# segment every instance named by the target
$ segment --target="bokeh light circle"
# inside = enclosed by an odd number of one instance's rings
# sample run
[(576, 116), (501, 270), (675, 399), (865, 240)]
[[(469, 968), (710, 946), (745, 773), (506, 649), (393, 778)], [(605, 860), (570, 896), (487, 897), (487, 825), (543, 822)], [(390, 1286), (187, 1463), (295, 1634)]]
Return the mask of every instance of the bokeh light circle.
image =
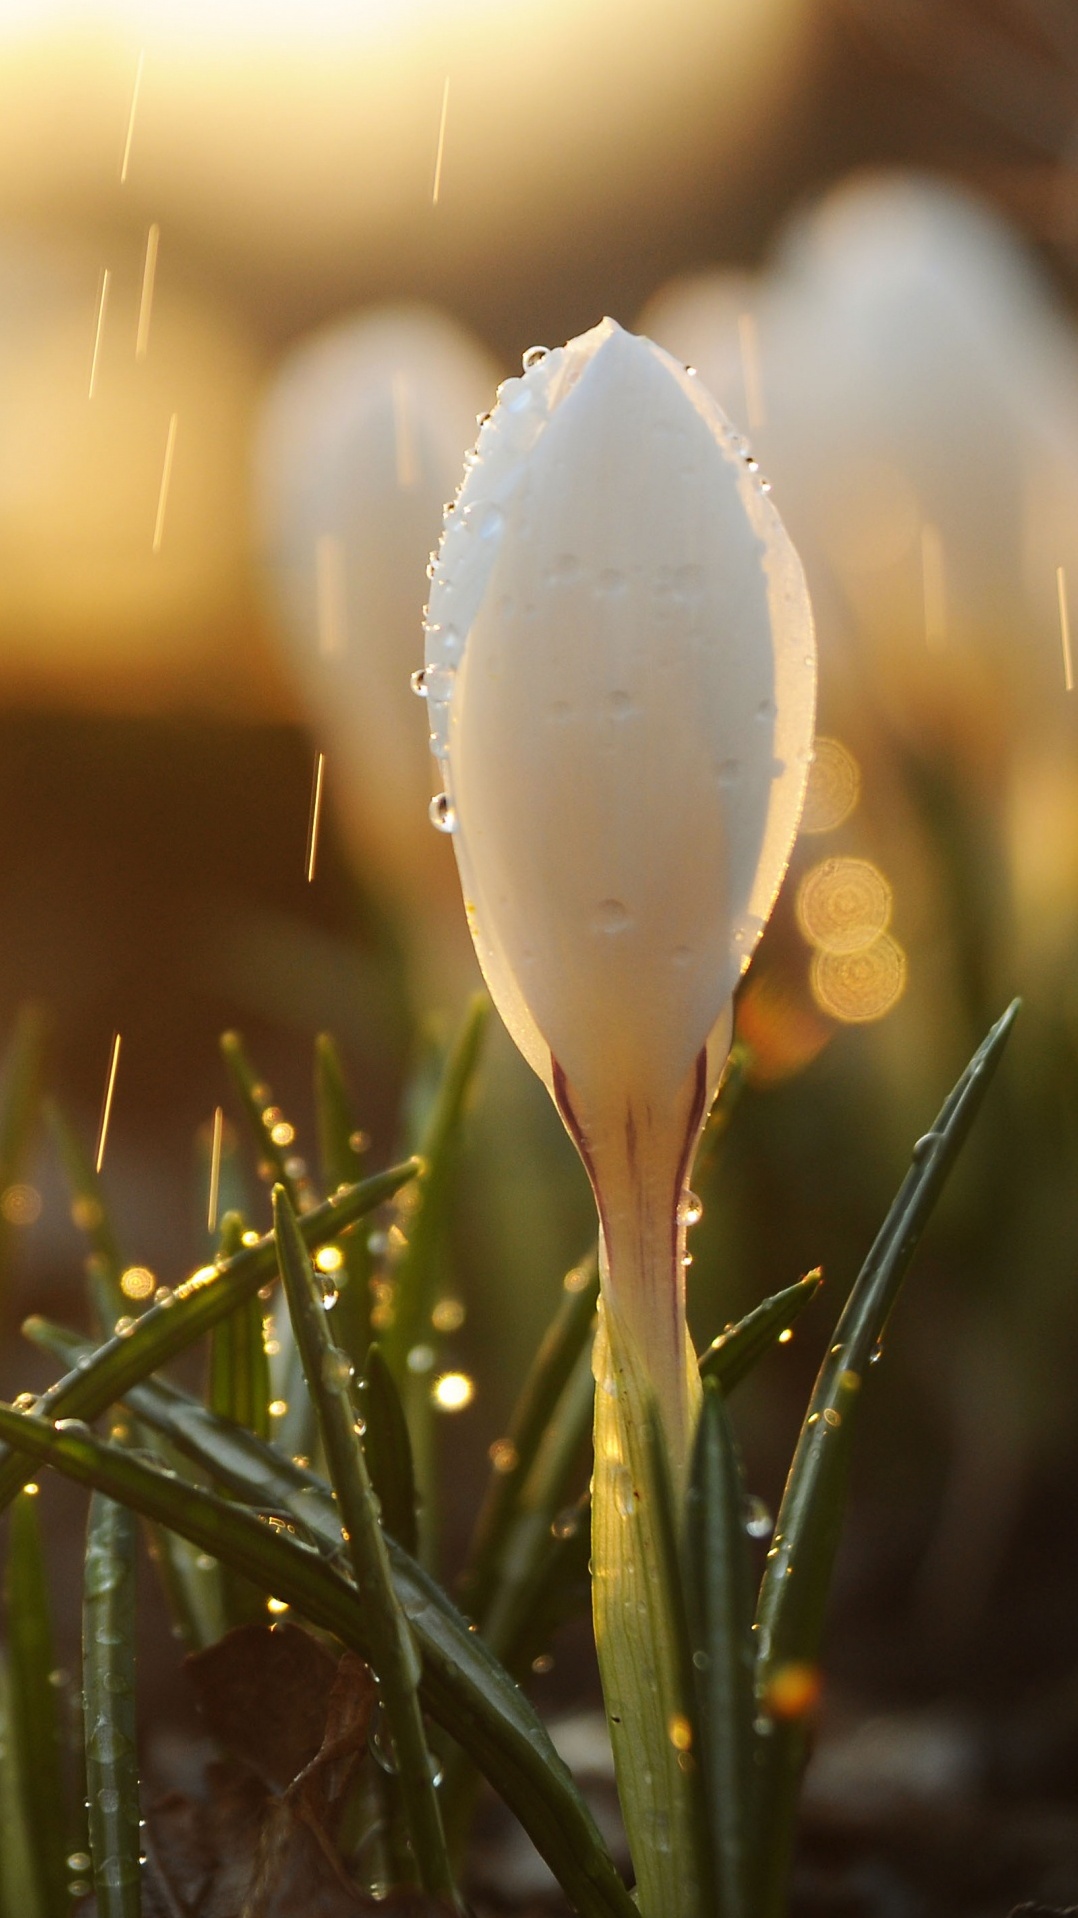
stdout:
[(890, 885), (875, 865), (860, 858), (837, 857), (821, 861), (805, 875), (799, 888), (796, 905), (798, 922), (806, 939), (816, 948), (835, 954), (853, 954), (870, 946), (885, 930), (890, 920), (893, 898)]
[(810, 985), (817, 1003), (829, 1016), (845, 1024), (871, 1023), (889, 1013), (901, 997), (906, 986), (908, 963), (904, 950), (890, 935), (884, 934), (862, 950), (845, 953), (823, 950), (814, 953), (810, 969)]
[(835, 829), (852, 814), (860, 798), (861, 776), (859, 764), (846, 747), (836, 739), (820, 736), (815, 741), (813, 764), (810, 770), (800, 830), (808, 834), (824, 833)]

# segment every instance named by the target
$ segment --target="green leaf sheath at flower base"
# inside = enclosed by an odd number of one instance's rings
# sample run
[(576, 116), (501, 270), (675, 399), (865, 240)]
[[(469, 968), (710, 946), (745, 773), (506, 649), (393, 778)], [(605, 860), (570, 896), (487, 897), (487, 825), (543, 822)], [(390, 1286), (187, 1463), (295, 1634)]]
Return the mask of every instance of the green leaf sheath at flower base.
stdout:
[(757, 1848), (760, 1876), (753, 1905), (754, 1918), (780, 1918), (784, 1910), (796, 1795), (807, 1742), (804, 1714), (786, 1717), (769, 1709), (784, 1671), (814, 1665), (819, 1657), (828, 1591), (843, 1520), (851, 1455), (853, 1419), (865, 1379), (919, 1239), (975, 1118), (1011, 1032), (1020, 1002), (1015, 1001), (989, 1034), (942, 1107), (933, 1127), (915, 1146), (911, 1166), (850, 1293), (830, 1349), (820, 1369), (792, 1463), (761, 1588), (757, 1614), (756, 1700), (762, 1717), (761, 1824)]
[(363, 1448), (374, 1492), (378, 1500), (383, 1528), (408, 1552), (414, 1556), (418, 1543), (415, 1476), (407, 1423), (396, 1384), (382, 1356), (379, 1345), (371, 1344), (356, 1392), (356, 1406), (364, 1425)]
[[(46, 1023), (42, 1011), (34, 1005), (25, 1005), (19, 1010), (0, 1079), (0, 1192), (22, 1180), (38, 1123)], [(10, 1238), (15, 1228), (11, 1222), (0, 1216), (0, 1269), (5, 1264)]]
[[(126, 1336), (113, 1338), (84, 1366), (53, 1385), (38, 1401), (35, 1409), (48, 1418), (69, 1417), (93, 1418), (123, 1397), (129, 1387), (187, 1348), (239, 1305), (276, 1277), (276, 1250), (271, 1234), (217, 1267), (201, 1268), (163, 1301), (148, 1309)], [(328, 1244), (348, 1227), (384, 1203), (420, 1171), (422, 1162), (413, 1158), (329, 1200), (302, 1218), (299, 1231), (310, 1248)], [(20, 1458), (0, 1455), (0, 1509), (7, 1505), (29, 1475)]]
[(395, 1756), (397, 1781), (419, 1881), (424, 1890), (459, 1909), (448, 1858), (418, 1688), (422, 1667), (410, 1627), (395, 1594), (384, 1536), (358, 1433), (350, 1389), (352, 1363), (333, 1338), (317, 1281), (285, 1190), (278, 1185), (273, 1194), (276, 1237), (280, 1270), (345, 1534), (347, 1554), (364, 1614), (371, 1658)]
[[(367, 1147), (365, 1137), (358, 1127), (337, 1047), (330, 1035), (320, 1033), (314, 1044), (314, 1086), (323, 1190), (329, 1194), (362, 1178)], [(366, 1234), (351, 1234), (340, 1249), (343, 1261), (333, 1280), (339, 1291), (334, 1329), (339, 1342), (344, 1345), (357, 1368), (361, 1365), (370, 1340), (370, 1284), (372, 1265)]]
[(140, 1819), (136, 1724), (135, 1675), (136, 1522), (134, 1512), (95, 1491), (90, 1504), (84, 1576), (83, 1623), (83, 1681), (87, 1795), (93, 1880), (99, 1918), (137, 1918), (140, 1910)]
[(693, 1453), (683, 1545), (687, 1610), (698, 1711), (700, 1764), (713, 1859), (717, 1918), (754, 1918), (749, 1899), (749, 1874), (754, 1828), (755, 1753), (752, 1626), (754, 1603), (752, 1570), (745, 1524), (746, 1498), (740, 1463), (718, 1384), (712, 1381), (706, 1385)]
[(486, 1609), (498, 1558), (523, 1486), (534, 1463), (536, 1452), (561, 1394), (584, 1347), (592, 1335), (599, 1287), (597, 1253), (570, 1273), (562, 1300), (533, 1360), (503, 1440), (494, 1448), (492, 1472), (472, 1537), (467, 1564), (459, 1584), (464, 1608), (480, 1619)]
[[(395, 1588), (424, 1658), (423, 1699), (432, 1716), (462, 1743), (526, 1829), (580, 1918), (635, 1918), (636, 1911), (590, 1815), (535, 1712), (435, 1583), (391, 1541), (387, 1541)], [(76, 1420), (57, 1429), (40, 1418), (0, 1406), (0, 1437), (40, 1464), (47, 1464), (182, 1532), (190, 1541), (271, 1588), (311, 1623), (331, 1632), (367, 1660), (371, 1656), (364, 1612), (349, 1580), (305, 1545), (203, 1489), (175, 1479), (92, 1434)], [(217, 1468), (241, 1497), (245, 1492), (239, 1459), (248, 1459), (257, 1497), (277, 1506), (276, 1489), (297, 1484), (311, 1488), (311, 1525), (327, 1523), (317, 1512), (317, 1481), (248, 1433), (236, 1432), (231, 1450), (223, 1432)], [(339, 1516), (324, 1487), (335, 1550), (341, 1547)], [(193, 1422), (204, 1427), (212, 1415), (190, 1400)], [(206, 1464), (212, 1466), (218, 1449), (216, 1440), (206, 1448)], [(138, 1390), (156, 1393), (157, 1381)]]
[(701, 1354), (699, 1368), (702, 1379), (714, 1379), (725, 1394), (729, 1394), (794, 1323), (800, 1314), (815, 1296), (822, 1282), (822, 1274), (817, 1269), (791, 1286), (766, 1299), (736, 1323), (728, 1326)]
[(683, 1648), (671, 1607), (670, 1541), (664, 1513), (650, 1494), (653, 1469), (650, 1432), (653, 1402), (650, 1380), (603, 1312), (595, 1342), (594, 1469), (592, 1487), (592, 1571), (593, 1619), (618, 1790), (636, 1876), (636, 1895), (643, 1918), (710, 1918), (710, 1860), (701, 1852), (697, 1781), (682, 1765), (670, 1728), (685, 1715)]
[(65, 1918), (69, 1907), (66, 1870), (66, 1835), (57, 1690), (50, 1680), (55, 1667), (47, 1585), (35, 1496), (27, 1489), (16, 1499), (10, 1519), (6, 1584), (7, 1644), (9, 1659), (10, 1738), (37, 1897), (44, 1918)]
[[(418, 1186), (415, 1206), (409, 1209), (406, 1243), (394, 1271), (393, 1322), (379, 1339), (386, 1361), (402, 1386), (408, 1384), (407, 1356), (416, 1343), (430, 1338), (443, 1237), (445, 1232), (464, 1115), (471, 1095), (490, 1008), (486, 995), (475, 995), (448, 1055), (433, 1103), (424, 1125), (417, 1149), (427, 1168)], [(424, 1388), (422, 1396), (425, 1404), (429, 1396)]]

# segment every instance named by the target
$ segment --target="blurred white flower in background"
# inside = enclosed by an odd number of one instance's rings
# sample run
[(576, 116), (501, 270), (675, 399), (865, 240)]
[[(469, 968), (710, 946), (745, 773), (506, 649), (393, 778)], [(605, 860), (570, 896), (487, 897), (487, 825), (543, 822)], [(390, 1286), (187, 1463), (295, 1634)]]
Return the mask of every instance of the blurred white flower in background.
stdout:
[(837, 662), (898, 727), (923, 735), (948, 699), (975, 701), (982, 724), (984, 696), (993, 685), (1042, 723), (1066, 710), (1056, 569), (1063, 565), (1078, 604), (1078, 339), (1025, 245), (996, 214), (959, 189), (927, 178), (866, 175), (845, 183), (791, 225), (769, 268), (759, 276), (722, 272), (673, 283), (653, 297), (640, 321), (667, 347), (692, 363), (753, 441), (805, 563), (817, 608), (823, 673)]
[(245, 335), (206, 299), (177, 290), (167, 262), (146, 296), (146, 243), (107, 233), (91, 238), (0, 232), (0, 696), (8, 702), (98, 706), (119, 712), (190, 707), (254, 719), (281, 713), (280, 687), (258, 642), (248, 551), (246, 473), (257, 366)]
[(425, 569), (482, 409), (499, 375), (485, 351), (447, 317), (419, 306), (369, 311), (306, 340), (284, 361), (267, 398), (256, 451), (256, 517), (272, 617), (301, 690), (316, 744), (326, 755), (326, 789), (358, 868), (394, 912), (412, 960), (419, 1005), (454, 1005), (469, 956), (462, 932), (452, 856), (428, 825), (429, 767), (424, 709), (413, 693), (409, 678), (421, 661)]

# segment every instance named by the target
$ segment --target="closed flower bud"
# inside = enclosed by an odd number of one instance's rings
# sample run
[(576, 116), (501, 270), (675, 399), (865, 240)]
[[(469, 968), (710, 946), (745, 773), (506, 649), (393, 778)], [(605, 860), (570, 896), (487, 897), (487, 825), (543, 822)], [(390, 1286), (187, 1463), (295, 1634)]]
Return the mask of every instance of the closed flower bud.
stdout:
[(431, 590), (425, 683), (445, 792), (434, 816), (452, 829), (473, 938), (490, 990), (520, 1048), (548, 1085), (592, 1179), (603, 1229), (609, 1309), (647, 1363), (675, 1455), (683, 1455), (689, 1420), (678, 1199), (728, 1051), (732, 994), (754, 948), (785, 869), (811, 754), (815, 673), (812, 621), (800, 566), (748, 451), (698, 381), (665, 353), (607, 320), (560, 350), (526, 357), (524, 377), (505, 382), (447, 521)]

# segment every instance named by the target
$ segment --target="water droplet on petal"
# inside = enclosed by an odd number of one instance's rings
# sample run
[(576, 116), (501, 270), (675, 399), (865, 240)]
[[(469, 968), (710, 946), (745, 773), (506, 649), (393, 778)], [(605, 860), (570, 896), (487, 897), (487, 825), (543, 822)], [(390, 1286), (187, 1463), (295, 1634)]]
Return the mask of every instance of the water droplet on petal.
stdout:
[(428, 816), (431, 822), (438, 831), (449, 834), (455, 831), (457, 823), (456, 811), (445, 793), (440, 793), (431, 800), (428, 810)]
[(627, 929), (631, 923), (631, 916), (624, 903), (616, 899), (607, 899), (599, 902), (596, 909), (595, 920), (596, 929), (606, 934), (615, 935)]
[(540, 363), (548, 356), (550, 349), (543, 345), (534, 345), (525, 351), (522, 357), (523, 370), (527, 372)]
[(689, 1227), (697, 1224), (703, 1215), (703, 1204), (698, 1195), (689, 1188), (685, 1188), (679, 1201), (678, 1210), (679, 1223)]
[(428, 696), (427, 677), (426, 670), (421, 668), (413, 672), (410, 677), (411, 690), (418, 696), (424, 698)]
[(617, 1466), (613, 1476), (613, 1492), (615, 1508), (620, 1515), (627, 1518), (633, 1515), (636, 1509), (634, 1488), (631, 1472), (624, 1466)]
[(745, 1501), (745, 1529), (749, 1536), (756, 1539), (766, 1538), (772, 1533), (774, 1521), (771, 1513), (762, 1499), (755, 1495), (750, 1495)]

